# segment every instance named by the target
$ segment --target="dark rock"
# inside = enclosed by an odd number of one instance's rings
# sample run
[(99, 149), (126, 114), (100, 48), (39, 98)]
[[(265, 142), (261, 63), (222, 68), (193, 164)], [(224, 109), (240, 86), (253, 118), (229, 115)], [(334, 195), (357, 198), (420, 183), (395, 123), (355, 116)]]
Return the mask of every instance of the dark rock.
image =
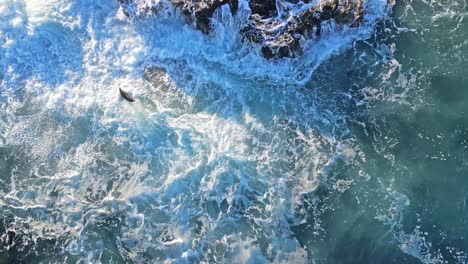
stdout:
[[(240, 33), (243, 41), (260, 45), (262, 55), (268, 59), (299, 56), (304, 53), (301, 44), (301, 38), (318, 38), (322, 33), (322, 24), (333, 19), (338, 26), (348, 25), (354, 27), (359, 26), (364, 16), (362, 0), (323, 0), (311, 7), (302, 11), (294, 13), (290, 10), (300, 10), (299, 6), (312, 3), (312, 0), (284, 0), (280, 1), (274, 0), (249, 0), (249, 5), (251, 12), (249, 19)], [(237, 13), (239, 6), (238, 0), (170, 0), (173, 9), (179, 9), (189, 22), (194, 24), (196, 28), (208, 35), (212, 29), (211, 20), (216, 10), (223, 5), (228, 4), (232, 14)], [(131, 16), (136, 4), (135, 0), (119, 0), (125, 14)], [(145, 11), (155, 14), (155, 7), (142, 6)]]
[(14, 242), (16, 236), (16, 232), (12, 230), (8, 230), (10, 231), (7, 231), (6, 237), (7, 241), (6, 241), (8, 246), (12, 246)]
[(294, 57), (302, 54), (303, 50), (300, 44), (300, 39), (304, 37), (308, 38), (321, 36), (322, 30), (322, 23), (334, 19), (339, 26), (347, 25), (356, 26), (362, 21), (362, 0), (356, 0), (356, 2), (335, 0), (327, 0), (321, 2), (314, 6), (293, 17), (287, 24), (284, 21), (276, 19), (264, 19), (259, 15), (255, 14), (251, 15), (249, 23), (242, 32), (244, 36), (244, 40), (262, 45), (262, 53), (265, 58), (269, 59), (273, 58)]
[(228, 4), (230, 7), (232, 15), (236, 13), (238, 9), (238, 0), (206, 0), (202, 1), (192, 0), (172, 0), (173, 7), (180, 9), (182, 13), (190, 22), (194, 21), (197, 28), (206, 34), (210, 33), (211, 27), (210, 20), (216, 10), (224, 4)]
[(258, 15), (262, 17), (263, 18), (267, 18), (277, 16), (278, 14), (276, 6), (276, 0), (253, 0), (249, 1), (249, 6), (253, 15)]
[(237, 13), (239, 5), (238, 0), (229, 0), (229, 2), (228, 0), (229, 4), (232, 14), (235, 15)]
[(269, 46), (263, 46), (261, 49), (262, 54), (265, 58), (270, 59), (274, 57), (274, 53)]

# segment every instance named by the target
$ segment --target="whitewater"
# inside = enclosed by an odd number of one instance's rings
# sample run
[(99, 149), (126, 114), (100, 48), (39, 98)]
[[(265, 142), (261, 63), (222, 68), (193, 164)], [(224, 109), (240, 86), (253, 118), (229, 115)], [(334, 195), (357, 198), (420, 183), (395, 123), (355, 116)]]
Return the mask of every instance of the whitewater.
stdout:
[[(233, 17), (226, 5), (217, 10), (212, 22), (214, 29), (210, 35), (203, 34), (176, 12), (168, 9), (164, 1), (140, 1), (138, 16), (127, 17), (117, 0), (0, 0), (0, 254), (0, 263), (466, 263), (468, 259), (467, 201), (468, 197), (466, 150), (465, 104), (453, 97), (441, 102), (437, 98), (445, 98), (434, 86), (467, 88), (467, 2), (460, 0), (444, 3), (411, 0), (395, 3), (384, 0), (364, 0), (366, 18), (362, 26), (338, 28), (330, 21), (319, 39), (306, 40), (304, 56), (269, 60), (262, 57), (260, 47), (240, 41), (239, 32), (250, 11), (247, 2), (240, 2), (239, 12)], [(160, 14), (144, 14), (144, 5), (160, 5)], [(119, 95), (119, 88), (131, 94), (137, 102), (127, 102)], [(441, 173), (456, 180), (440, 184)], [(14, 243), (8, 243), (8, 231), (15, 231)], [(432, 167), (434, 160), (454, 162)], [(444, 112), (443, 119), (430, 119), (440, 111)], [(436, 215), (444, 208), (447, 219)], [(422, 182), (417, 175), (430, 175)], [(421, 127), (412, 127), (421, 120)]]

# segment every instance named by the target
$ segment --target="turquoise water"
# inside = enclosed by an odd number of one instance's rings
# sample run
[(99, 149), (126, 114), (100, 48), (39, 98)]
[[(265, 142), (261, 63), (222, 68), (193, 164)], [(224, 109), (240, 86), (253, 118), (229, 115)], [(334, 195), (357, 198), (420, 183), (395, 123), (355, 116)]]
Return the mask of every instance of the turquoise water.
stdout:
[[(468, 109), (468, 4), (465, 0), (443, 1), (402, 1), (387, 5), (386, 1), (366, 1), (368, 20), (362, 28), (327, 32), (319, 42), (310, 42), (304, 57), (292, 60), (268, 61), (261, 58), (255, 48), (238, 42), (238, 21), (223, 11), (215, 23), (215, 34), (210, 38), (191, 28), (177, 14), (128, 20), (114, 1), (81, 1), (49, 0), (45, 2), (0, 0), (0, 235), (0, 263), (386, 263), (468, 263), (468, 120), (465, 116)], [(118, 88), (128, 91), (138, 100), (134, 105), (122, 100)], [(153, 65), (167, 69), (148, 79), (145, 69)], [(14, 245), (8, 245), (6, 232), (16, 231)]]

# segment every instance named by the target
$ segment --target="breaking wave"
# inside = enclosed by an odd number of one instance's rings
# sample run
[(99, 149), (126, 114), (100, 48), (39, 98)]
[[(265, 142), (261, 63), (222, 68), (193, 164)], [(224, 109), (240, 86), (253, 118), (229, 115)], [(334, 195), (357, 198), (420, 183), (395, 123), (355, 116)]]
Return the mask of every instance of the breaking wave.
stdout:
[[(140, 13), (156, 5), (162, 10), (158, 15), (127, 18), (116, 1), (86, 0), (81, 1), (49, 0), (39, 4), (33, 1), (0, 0), (0, 158), (0, 231), (13, 230), (17, 233), (14, 248), (0, 248), (0, 255), (8, 252), (21, 261), (72, 262), (101, 262), (224, 263), (313, 263), (321, 253), (305, 243), (300, 230), (306, 225), (311, 232), (309, 241), (318, 241), (327, 235), (327, 223), (322, 222), (322, 215), (334, 210), (334, 203), (357, 181), (366, 181), (370, 176), (360, 167), (367, 157), (352, 133), (352, 122), (358, 122), (351, 113), (377, 96), (369, 86), (365, 88), (360, 102), (355, 96), (357, 91), (320, 84), (324, 81), (337, 81), (327, 61), (339, 53), (364, 52), (367, 38), (376, 35), (376, 25), (386, 19), (392, 5), (385, 1), (365, 0), (366, 19), (362, 27), (335, 30), (333, 23), (327, 24), (321, 39), (308, 39), (303, 57), (266, 60), (260, 56), (260, 47), (240, 42), (238, 35), (243, 18), (249, 14), (248, 5), (243, 1), (235, 18), (224, 6), (216, 13), (212, 35), (204, 35), (158, 1), (139, 1), (134, 11)], [(379, 51), (389, 55), (386, 65), (392, 65), (391, 48), (382, 45), (375, 49), (379, 61), (383, 57)], [(133, 105), (119, 98), (119, 87), (129, 92), (138, 100)], [(351, 62), (376, 68), (364, 55)], [(420, 234), (417, 228), (411, 239), (403, 231), (396, 241), (411, 241)], [(344, 176), (339, 173), (345, 167), (356, 169), (358, 176)], [(383, 224), (393, 222), (383, 212), (378, 218)], [(382, 207), (396, 203), (389, 197)], [(395, 210), (405, 210), (403, 205)]]

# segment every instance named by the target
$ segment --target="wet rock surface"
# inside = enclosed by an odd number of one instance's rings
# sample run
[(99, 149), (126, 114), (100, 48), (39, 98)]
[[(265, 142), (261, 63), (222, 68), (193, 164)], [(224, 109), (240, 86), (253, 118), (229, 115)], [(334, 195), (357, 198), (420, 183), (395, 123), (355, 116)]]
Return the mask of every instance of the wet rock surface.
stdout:
[(207, 34), (209, 33), (211, 29), (210, 21), (216, 9), (227, 3), (230, 7), (232, 15), (236, 13), (238, 8), (238, 0), (208, 0), (198, 1), (176, 0), (172, 0), (173, 7), (180, 9), (181, 11), (189, 21), (194, 21), (197, 28)]
[[(332, 21), (339, 27), (356, 27), (364, 20), (363, 0), (323, 0), (319, 1), (305, 0), (249, 0), (248, 5), (250, 9), (250, 14), (240, 33), (243, 41), (259, 45), (263, 56), (268, 59), (300, 56), (303, 52), (302, 40), (307, 39), (319, 38), (323, 31), (323, 25)], [(239, 8), (239, 0), (170, 0), (165, 3), (165, 7), (169, 6), (174, 10), (179, 10), (189, 22), (204, 33), (209, 34), (212, 29), (211, 20), (217, 9), (224, 5), (228, 5), (232, 14), (235, 15)], [(141, 0), (118, 0), (127, 16), (138, 15), (142, 13), (157, 14), (159, 9), (164, 5), (159, 2), (153, 5)]]
[(7, 242), (8, 246), (12, 246), (13, 245), (16, 234), (16, 232), (11, 230), (10, 229), (7, 233)]
[(252, 14), (249, 23), (244, 30), (244, 36), (251, 42), (262, 44), (262, 54), (267, 58), (271, 58), (294, 57), (302, 54), (301, 38), (316, 38), (321, 36), (323, 24), (333, 19), (337, 26), (358, 26), (362, 20), (362, 2), (358, 0), (354, 2), (349, 1), (327, 0), (305, 9), (298, 13), (289, 13), (286, 6), (283, 10), (282, 14), (287, 17), (283, 19), (264, 19), (256, 14)]
[(276, 0), (250, 0), (249, 5), (252, 15), (257, 15), (263, 18), (267, 18), (277, 16), (278, 14), (276, 6)]

